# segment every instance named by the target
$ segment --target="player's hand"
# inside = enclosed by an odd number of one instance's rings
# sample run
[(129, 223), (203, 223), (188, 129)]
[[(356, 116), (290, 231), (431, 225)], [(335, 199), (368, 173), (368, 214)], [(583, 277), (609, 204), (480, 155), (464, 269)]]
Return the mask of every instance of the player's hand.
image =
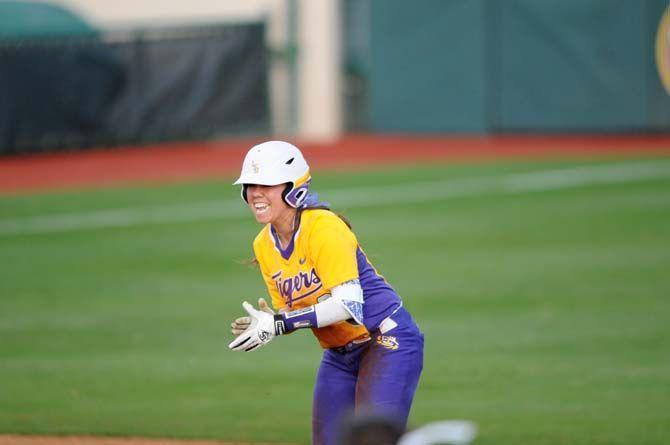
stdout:
[(247, 329), (248, 329), (251, 324), (251, 317), (240, 317), (236, 319), (231, 323), (231, 333), (236, 337), (243, 333)]
[(229, 344), (229, 348), (236, 351), (251, 351), (270, 342), (277, 334), (275, 330), (274, 316), (268, 312), (256, 310), (252, 305), (245, 301), (243, 307), (249, 315), (250, 323), (248, 328)]
[(266, 312), (272, 315), (275, 315), (275, 311), (271, 308), (270, 307), (264, 298), (259, 298), (258, 302), (259, 310)]
[[(231, 322), (231, 333), (236, 337), (243, 333), (247, 329), (248, 329), (251, 323), (251, 317), (240, 317)], [(264, 298), (259, 298), (258, 302), (259, 308), (262, 311), (275, 316), (275, 312), (270, 308), (268, 304)]]

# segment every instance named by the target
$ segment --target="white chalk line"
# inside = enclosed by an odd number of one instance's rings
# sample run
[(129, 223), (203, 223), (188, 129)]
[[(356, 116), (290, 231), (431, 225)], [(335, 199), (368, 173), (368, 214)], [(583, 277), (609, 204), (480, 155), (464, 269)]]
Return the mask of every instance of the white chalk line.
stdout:
[[(546, 170), (475, 178), (445, 179), (404, 184), (381, 185), (335, 190), (323, 194), (326, 199), (338, 208), (349, 208), (426, 202), (494, 193), (504, 194), (538, 192), (595, 185), (612, 184), (664, 178), (670, 178), (670, 161), (656, 160)], [(91, 229), (118, 228), (142, 225), (163, 224), (209, 220), (229, 220), (243, 217), (248, 214), (248, 210), (239, 199), (146, 207), (114, 209), (86, 212), (45, 215), (23, 218), (0, 220), (0, 236), (62, 232)]]

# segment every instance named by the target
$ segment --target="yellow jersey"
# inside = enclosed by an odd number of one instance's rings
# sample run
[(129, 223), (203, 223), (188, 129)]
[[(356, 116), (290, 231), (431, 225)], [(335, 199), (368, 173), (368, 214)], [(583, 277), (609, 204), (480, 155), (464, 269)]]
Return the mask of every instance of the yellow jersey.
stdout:
[[(275, 309), (296, 310), (315, 304), (330, 297), (330, 289), (345, 282), (359, 278), (359, 267), (357, 260), (360, 250), (356, 236), (346, 224), (333, 212), (323, 209), (307, 209), (302, 211), (298, 228), (287, 248), (282, 248), (277, 235), (271, 225), (267, 224), (256, 237), (253, 243), (254, 253)], [(311, 328), (323, 349), (343, 346), (352, 341), (370, 336), (365, 326), (343, 321), (325, 327)]]

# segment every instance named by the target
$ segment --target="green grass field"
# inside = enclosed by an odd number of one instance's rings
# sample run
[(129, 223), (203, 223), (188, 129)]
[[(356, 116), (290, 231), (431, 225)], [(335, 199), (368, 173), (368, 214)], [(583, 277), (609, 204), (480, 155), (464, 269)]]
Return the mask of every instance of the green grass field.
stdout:
[[(415, 427), (433, 420), (463, 418), (475, 421), (481, 430), (476, 444), (548, 445), (665, 444), (670, 436), (670, 159), (630, 161), (501, 163), (448, 166), (417, 166), (351, 173), (315, 173), (314, 188), (349, 218), (370, 258), (401, 295), (426, 335), (425, 367), (410, 422)], [(281, 338), (255, 354), (229, 352), (229, 322), (241, 312), (241, 301), (265, 295), (258, 271), (242, 262), (251, 257), (250, 243), (259, 228), (238, 200), (238, 190), (225, 181), (0, 198), (0, 433), (128, 435), (309, 443), (312, 384), (321, 353), (309, 331)]]

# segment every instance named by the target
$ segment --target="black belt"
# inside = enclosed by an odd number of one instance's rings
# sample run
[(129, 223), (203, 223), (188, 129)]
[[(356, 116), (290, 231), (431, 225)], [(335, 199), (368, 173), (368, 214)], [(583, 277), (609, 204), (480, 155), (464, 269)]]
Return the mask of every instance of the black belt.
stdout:
[(344, 354), (352, 351), (365, 344), (371, 340), (371, 336), (366, 338), (353, 340), (346, 344), (342, 346), (338, 347), (330, 348), (330, 350), (339, 354)]

